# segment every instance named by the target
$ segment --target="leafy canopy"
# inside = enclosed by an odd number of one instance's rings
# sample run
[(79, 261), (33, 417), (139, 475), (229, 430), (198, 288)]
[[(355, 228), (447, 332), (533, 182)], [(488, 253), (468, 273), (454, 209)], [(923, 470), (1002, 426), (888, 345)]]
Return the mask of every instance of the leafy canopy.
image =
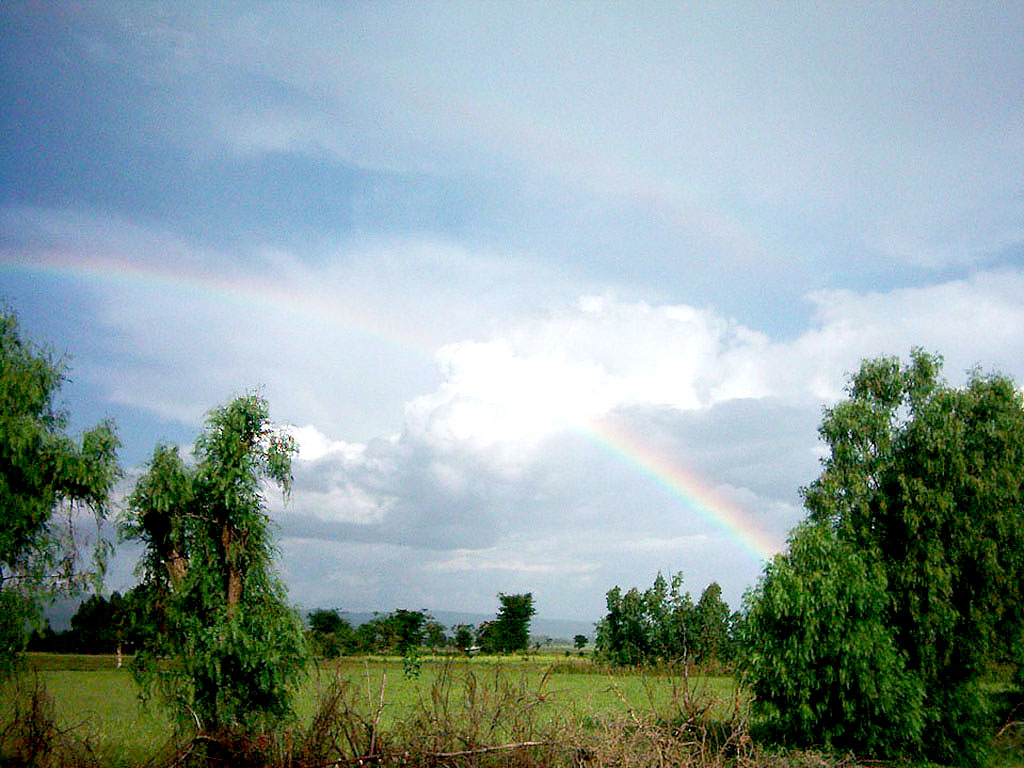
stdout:
[(722, 598), (720, 586), (715, 582), (708, 584), (695, 605), (689, 593), (683, 591), (684, 581), (682, 573), (670, 574), (670, 582), (659, 572), (651, 587), (643, 591), (633, 588), (624, 593), (618, 585), (606, 593), (607, 614), (597, 625), (595, 648), (598, 657), (611, 664), (619, 666), (684, 662), (710, 663), (731, 661), (730, 618), (729, 607)]
[(1007, 376), (972, 374), (965, 388), (952, 388), (940, 379), (941, 358), (914, 349), (907, 366), (892, 357), (865, 361), (848, 386), (848, 398), (826, 412), (819, 433), (830, 449), (821, 474), (804, 492), (808, 516), (791, 537), (789, 551), (776, 557), (749, 598), (745, 638), (748, 653), (746, 676), (763, 711), (784, 735), (798, 741), (821, 741), (879, 754), (922, 755), (938, 761), (969, 763), (983, 755), (987, 740), (986, 702), (980, 679), (993, 660), (1022, 665), (1024, 621), (1024, 404), (1019, 390)]
[(113, 422), (105, 421), (83, 434), (78, 442), (66, 434), (68, 416), (54, 401), (66, 377), (64, 363), (22, 338), (16, 317), (7, 310), (0, 310), (0, 508), (3, 512), (3, 523), (0, 527), (0, 678), (11, 672), (26, 640), (26, 623), (38, 618), (41, 601), (57, 592), (75, 592), (102, 576), (109, 545), (97, 534), (94, 543), (92, 568), (82, 568), (78, 558), (83, 543), (74, 526), (83, 512), (92, 516), (98, 527), (106, 515), (109, 495), (120, 472), (115, 454), (119, 444)]
[(527, 649), (529, 642), (529, 629), (531, 620), (536, 611), (532, 593), (512, 594), (498, 593), (500, 608), (495, 619), (481, 625), (478, 634), (478, 640), (483, 651), (489, 653), (509, 653)]
[(307, 659), (301, 620), (288, 604), (285, 587), (275, 573), (270, 525), (263, 503), (263, 483), (274, 482), (287, 494), (291, 483), (291, 458), (295, 450), (294, 439), (270, 425), (267, 401), (249, 394), (211, 412), (206, 429), (195, 442), (195, 464), (186, 466), (175, 447), (157, 446), (148, 468), (130, 496), (122, 533), (145, 544), (141, 573), (152, 602), (149, 640), (136, 657), (134, 669), (141, 683), (160, 692), (175, 705), (183, 721), (198, 719), (203, 727), (213, 730), (224, 727), (259, 728), (292, 714), (290, 692)]

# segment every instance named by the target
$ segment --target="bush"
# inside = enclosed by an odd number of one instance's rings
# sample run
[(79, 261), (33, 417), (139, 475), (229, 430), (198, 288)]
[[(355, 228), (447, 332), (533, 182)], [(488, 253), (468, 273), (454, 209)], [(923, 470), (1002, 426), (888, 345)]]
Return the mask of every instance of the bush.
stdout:
[(1006, 377), (973, 375), (965, 388), (950, 388), (938, 378), (942, 360), (915, 349), (909, 366), (890, 358), (865, 361), (848, 386), (849, 398), (826, 411), (820, 431), (830, 450), (819, 478), (803, 491), (809, 516), (791, 538), (789, 553), (776, 557), (747, 601), (745, 680), (759, 696), (755, 705), (785, 737), (799, 742), (818, 741), (887, 756), (909, 755), (947, 764), (982, 765), (995, 727), (982, 681), (992, 663), (1022, 664), (1024, 608), (1020, 586), (1024, 583), (1024, 405), (1016, 385)]
[(775, 737), (798, 744), (820, 744), (830, 748), (857, 749), (867, 754), (892, 754), (893, 750), (916, 752), (920, 746), (923, 723), (921, 683), (906, 670), (905, 660), (896, 646), (886, 623), (889, 601), (884, 570), (838, 539), (831, 530), (819, 525), (805, 524), (791, 537), (789, 554), (777, 555), (748, 599), (748, 612), (742, 636), (747, 652), (742, 665), (742, 678), (753, 693)]

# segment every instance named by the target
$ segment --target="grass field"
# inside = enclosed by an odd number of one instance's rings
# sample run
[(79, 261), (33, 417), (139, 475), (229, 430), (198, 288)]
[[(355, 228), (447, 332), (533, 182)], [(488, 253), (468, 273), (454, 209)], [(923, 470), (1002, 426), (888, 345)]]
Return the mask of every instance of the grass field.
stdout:
[[(755, 750), (753, 761), (735, 762), (722, 758), (721, 741), (745, 737), (745, 699), (730, 677), (689, 677), (633, 671), (612, 673), (575, 657), (532, 655), (528, 657), (474, 658), (422, 657), (417, 676), (408, 676), (400, 658), (346, 658), (321, 664), (311, 671), (298, 694), (296, 733), (307, 732), (326, 693), (339, 692), (344, 717), (335, 722), (357, 723), (357, 731), (372, 723), (374, 735), (432, 752), (450, 748), (450, 744), (499, 744), (539, 739), (600, 746), (594, 765), (637, 766), (655, 764), (704, 766), (739, 765), (805, 766), (854, 765), (804, 753), (779, 755)], [(168, 755), (175, 731), (170, 717), (156, 703), (144, 708), (128, 668), (117, 669), (115, 656), (35, 655), (29, 656), (29, 674), (22, 679), (40, 681), (53, 701), (57, 724), (91, 749), (98, 765), (114, 767), (148, 765), (157, 754)], [(689, 759), (697, 751), (678, 752), (680, 742), (704, 739), (717, 727), (722, 730), (710, 739), (711, 758)], [(10, 719), (11, 691), (0, 689), (0, 731)], [(1018, 750), (1011, 747), (996, 765), (1024, 767)], [(365, 743), (352, 746), (352, 754), (364, 754)], [(680, 723), (697, 723), (697, 729), (686, 730)], [(543, 756), (530, 765), (548, 765)]]
[[(696, 678), (687, 681), (667, 675), (615, 674), (604, 672), (585, 661), (557, 655), (524, 657), (458, 659), (423, 657), (416, 677), (406, 675), (400, 658), (347, 658), (323, 663), (311, 671), (296, 700), (300, 727), (310, 721), (321, 695), (334, 680), (342, 683), (348, 693), (348, 702), (368, 719), (376, 718), (382, 733), (415, 719), (417, 714), (446, 708), (451, 716), (465, 719), (481, 708), (528, 710), (535, 725), (549, 725), (555, 720), (595, 725), (606, 719), (656, 711), (669, 711), (685, 702), (725, 715), (737, 704), (736, 686), (730, 677)], [(116, 668), (116, 657), (34, 654), (29, 656), (29, 667), (53, 699), (59, 724), (74, 729), (93, 744), (105, 765), (139, 765), (167, 744), (174, 725), (158, 704), (143, 706), (128, 668)], [(500, 724), (491, 731), (495, 738), (512, 738), (515, 734)]]

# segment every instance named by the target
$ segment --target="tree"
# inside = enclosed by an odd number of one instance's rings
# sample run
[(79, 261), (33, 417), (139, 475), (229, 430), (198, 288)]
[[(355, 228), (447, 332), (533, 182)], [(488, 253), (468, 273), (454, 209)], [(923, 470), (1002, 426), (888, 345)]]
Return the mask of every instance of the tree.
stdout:
[(711, 582), (702, 593), (693, 611), (693, 622), (695, 633), (693, 653), (696, 661), (701, 663), (723, 662), (728, 653), (730, 608), (722, 597), (721, 587), (715, 582)]
[(578, 650), (583, 650), (586, 646), (588, 642), (588, 638), (582, 634), (576, 634), (574, 637), (574, 647)]
[(291, 715), (290, 686), (296, 682), (307, 659), (301, 621), (287, 602), (285, 588), (275, 572), (269, 524), (261, 491), (266, 480), (278, 484), (287, 496), (291, 483), (291, 458), (296, 448), (292, 437), (271, 427), (266, 400), (249, 394), (211, 412), (204, 432), (195, 440), (195, 465), (186, 466), (175, 447), (158, 446), (146, 472), (138, 481), (130, 498), (122, 532), (145, 543), (142, 572), (156, 629), (136, 657), (134, 672), (146, 689), (155, 688), (172, 702), (183, 721), (196, 719), (208, 730), (239, 728), (252, 731)]
[(389, 646), (394, 648), (400, 653), (404, 654), (423, 645), (425, 634), (425, 626), (429, 617), (424, 611), (411, 611), (399, 608), (388, 617), (387, 625), (391, 639)]
[(312, 632), (318, 634), (335, 634), (342, 630), (348, 624), (337, 610), (318, 609), (309, 614), (308, 621)]
[(891, 747), (920, 743), (922, 688), (907, 671), (905, 661), (887, 626), (889, 595), (883, 566), (842, 541), (826, 526), (804, 524), (790, 536), (788, 553), (777, 555), (750, 596), (744, 628), (744, 677), (755, 697), (755, 705), (782, 740), (805, 744), (823, 743), (834, 748), (858, 750), (868, 754), (885, 752)]
[(438, 622), (430, 619), (424, 626), (424, 630), (426, 642), (433, 651), (445, 646), (448, 641), (444, 626)]
[(92, 595), (80, 605), (71, 619), (71, 627), (73, 635), (73, 642), (76, 652), (88, 654), (105, 654), (114, 652), (119, 642), (119, 625), (123, 625), (122, 613), (123, 607), (123, 598), (116, 591), (109, 601), (100, 595)]
[(343, 618), (337, 610), (318, 609), (310, 613), (308, 617), (310, 628), (310, 636), (315, 652), (326, 658), (335, 658), (351, 649), (355, 641), (354, 632), (350, 623)]
[(650, 589), (641, 592), (635, 587), (624, 593), (617, 585), (606, 594), (607, 614), (597, 626), (595, 649), (598, 657), (611, 664), (619, 666), (676, 662), (692, 659), (694, 644), (694, 607), (689, 593), (683, 591), (683, 574), (673, 574), (669, 583), (659, 571)]
[[(909, 753), (944, 762), (970, 763), (985, 751), (986, 703), (980, 681), (990, 661), (1001, 658), (1022, 666), (1020, 639), (1024, 630), (1024, 404), (1014, 383), (1005, 376), (972, 374), (965, 388), (951, 388), (940, 379), (941, 358), (914, 350), (906, 367), (893, 357), (865, 361), (848, 386), (848, 398), (826, 412), (819, 432), (829, 448), (820, 477), (803, 491), (809, 516), (791, 538), (789, 553), (777, 556), (748, 600), (746, 679), (758, 694), (759, 706), (781, 730), (801, 739), (817, 734), (818, 739), (881, 754)], [(835, 676), (820, 673), (830, 658), (839, 663)], [(899, 691), (903, 701), (889, 701), (886, 691)]]
[(457, 648), (465, 653), (469, 653), (474, 644), (474, 633), (472, 625), (460, 624), (453, 627), (454, 637), (454, 643)]
[(476, 644), (483, 653), (498, 653), (497, 635), (494, 628), (495, 620), (482, 621), (476, 628), (475, 633)]
[(595, 643), (597, 655), (608, 663), (618, 666), (638, 665), (647, 661), (652, 655), (651, 634), (645, 611), (645, 602), (637, 589), (632, 588), (624, 594), (619, 587), (615, 586), (606, 593), (606, 605), (608, 613), (598, 624)]
[(535, 612), (532, 593), (509, 595), (500, 592), (498, 596), (501, 606), (496, 618), (490, 625), (488, 635), (490, 648), (493, 652), (508, 653), (524, 650), (528, 647), (530, 621)]
[(0, 680), (12, 672), (27, 640), (26, 628), (38, 619), (43, 600), (58, 592), (75, 592), (91, 581), (94, 585), (102, 575), (109, 546), (98, 534), (94, 543), (92, 567), (83, 569), (77, 560), (82, 543), (76, 536), (75, 524), (83, 511), (92, 514), (98, 528), (106, 514), (108, 498), (119, 473), (116, 452), (119, 444), (113, 423), (107, 420), (83, 434), (77, 443), (65, 434), (69, 415), (55, 405), (55, 397), (66, 378), (64, 363), (22, 338), (16, 317), (7, 310), (0, 310), (0, 507), (3, 511), (3, 524), (0, 528)]
[(357, 626), (355, 632), (355, 646), (358, 652), (371, 653), (387, 650), (385, 637), (381, 629), (383, 617), (375, 616), (374, 618)]

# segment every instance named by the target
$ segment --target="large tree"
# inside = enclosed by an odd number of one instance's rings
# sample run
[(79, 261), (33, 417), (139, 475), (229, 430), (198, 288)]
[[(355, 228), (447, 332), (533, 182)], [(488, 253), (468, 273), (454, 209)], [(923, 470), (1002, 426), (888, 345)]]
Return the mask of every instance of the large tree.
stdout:
[(745, 636), (748, 652), (747, 677), (762, 708), (784, 733), (801, 740), (817, 739), (881, 754), (908, 752), (947, 762), (971, 762), (984, 749), (986, 708), (980, 679), (991, 661), (1021, 662), (1024, 598), (1024, 412), (1020, 390), (1006, 376), (973, 374), (964, 388), (952, 388), (940, 379), (941, 359), (915, 349), (907, 366), (892, 357), (865, 361), (848, 386), (848, 398), (826, 412), (819, 432), (829, 448), (820, 477), (804, 491), (808, 517), (791, 538), (789, 552), (776, 557), (749, 598)]
[(314, 651), (321, 656), (328, 658), (335, 658), (342, 653), (350, 650), (355, 643), (355, 635), (351, 624), (335, 609), (319, 609), (311, 612), (308, 617), (309, 629), (309, 634)]
[(207, 730), (242, 727), (251, 730), (292, 714), (290, 692), (306, 661), (301, 620), (288, 603), (285, 588), (274, 570), (270, 523), (264, 508), (263, 489), (266, 482), (276, 483), (287, 495), (291, 482), (291, 458), (296, 447), (290, 435), (271, 427), (266, 400), (250, 394), (212, 411), (194, 447), (195, 464), (186, 465), (175, 447), (158, 446), (145, 474), (139, 479), (129, 500), (123, 533), (146, 544), (141, 573), (152, 600), (153, 633), (136, 657), (134, 670), (147, 689), (154, 684), (175, 706), (183, 720), (196, 720)]
[(729, 630), (730, 610), (728, 605), (722, 597), (722, 591), (718, 582), (711, 582), (702, 593), (693, 610), (693, 655), (695, 660), (702, 663), (716, 663), (729, 660)]
[(509, 653), (526, 649), (529, 642), (529, 629), (531, 620), (535, 612), (532, 593), (514, 594), (498, 593), (500, 608), (495, 620), (489, 623), (486, 638), (485, 650), (492, 652)]
[(659, 571), (651, 587), (642, 592), (634, 587), (623, 593), (618, 585), (606, 593), (607, 614), (597, 625), (595, 648), (597, 656), (607, 662), (618, 666), (665, 663), (694, 660), (697, 650), (698, 629), (695, 624), (695, 609), (689, 592), (683, 591), (684, 581), (682, 573), (670, 574), (670, 582)]
[(83, 542), (76, 536), (75, 523), (83, 512), (93, 517), (98, 527), (106, 514), (108, 498), (119, 472), (116, 456), (118, 442), (113, 424), (107, 421), (85, 432), (77, 442), (66, 434), (68, 416), (54, 401), (66, 377), (64, 362), (22, 338), (16, 317), (7, 310), (0, 310), (0, 508), (4, 517), (0, 530), (0, 679), (10, 673), (26, 641), (26, 628), (38, 614), (42, 600), (56, 592), (76, 592), (89, 576), (101, 576), (108, 548), (98, 531), (93, 543), (94, 558), (92, 566), (83, 568), (78, 561)]

